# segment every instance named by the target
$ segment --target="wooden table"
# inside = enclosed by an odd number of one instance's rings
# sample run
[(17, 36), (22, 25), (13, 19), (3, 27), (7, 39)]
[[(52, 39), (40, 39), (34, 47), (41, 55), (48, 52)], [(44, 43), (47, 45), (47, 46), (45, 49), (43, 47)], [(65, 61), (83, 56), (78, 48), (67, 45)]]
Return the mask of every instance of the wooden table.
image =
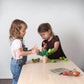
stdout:
[[(62, 60), (56, 60), (56, 63), (49, 62), (45, 64), (43, 63), (41, 62), (43, 61), (36, 63), (31, 62), (33, 61), (28, 61), (28, 63), (27, 64), (23, 66), (20, 76), (18, 83), (19, 84), (84, 84), (84, 73), (70, 60), (66, 61)], [(78, 71), (82, 73), (77, 77), (71, 76), (67, 76), (59, 75), (50, 71), (50, 69), (56, 69), (57, 68), (67, 68), (71, 70), (75, 69), (74, 68)]]

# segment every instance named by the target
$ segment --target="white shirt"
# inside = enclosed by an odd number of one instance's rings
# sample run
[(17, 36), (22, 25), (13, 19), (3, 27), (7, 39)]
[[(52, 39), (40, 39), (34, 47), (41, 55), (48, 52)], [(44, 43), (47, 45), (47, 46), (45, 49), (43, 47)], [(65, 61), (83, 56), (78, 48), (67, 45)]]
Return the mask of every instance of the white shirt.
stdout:
[(24, 57), (19, 55), (18, 56), (17, 50), (21, 48), (22, 50), (23, 48), (22, 47), (22, 43), (20, 39), (16, 39), (12, 42), (11, 47), (11, 51), (13, 58), (18, 59), (22, 59)]

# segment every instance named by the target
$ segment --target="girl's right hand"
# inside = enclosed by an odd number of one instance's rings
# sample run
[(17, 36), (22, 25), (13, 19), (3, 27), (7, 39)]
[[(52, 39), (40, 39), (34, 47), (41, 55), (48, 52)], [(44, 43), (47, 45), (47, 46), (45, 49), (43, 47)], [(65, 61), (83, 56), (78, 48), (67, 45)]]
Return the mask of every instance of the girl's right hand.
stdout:
[(31, 54), (35, 54), (36, 52), (36, 50), (34, 49), (30, 51), (33, 53)]

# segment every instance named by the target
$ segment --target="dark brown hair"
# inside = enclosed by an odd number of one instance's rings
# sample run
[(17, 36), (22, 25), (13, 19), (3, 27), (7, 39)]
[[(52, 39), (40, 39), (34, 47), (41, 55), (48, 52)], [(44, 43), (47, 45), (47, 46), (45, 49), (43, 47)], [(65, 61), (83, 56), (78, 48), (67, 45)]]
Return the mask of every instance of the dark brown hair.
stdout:
[(22, 24), (26, 25), (25, 26), (25, 28), (27, 28), (27, 24), (23, 21), (18, 19), (15, 19), (12, 23), (10, 28), (9, 31), (9, 39), (12, 40), (13, 38), (17, 38), (20, 39), (21, 38), (20, 35), (20, 30), (22, 27), (21, 23)]
[(51, 34), (53, 34), (52, 28), (50, 24), (48, 23), (43, 23), (39, 25), (38, 30), (39, 33), (46, 32), (48, 32), (48, 30), (51, 30)]

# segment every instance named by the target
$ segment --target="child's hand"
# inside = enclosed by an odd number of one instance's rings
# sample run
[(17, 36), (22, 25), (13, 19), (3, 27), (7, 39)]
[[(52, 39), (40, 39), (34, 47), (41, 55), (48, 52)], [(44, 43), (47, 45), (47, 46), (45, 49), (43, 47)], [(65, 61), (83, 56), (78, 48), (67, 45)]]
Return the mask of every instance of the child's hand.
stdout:
[(34, 49), (30, 51), (33, 53), (31, 54), (35, 54), (36, 52), (36, 50)]
[(34, 47), (32, 49), (32, 54), (36, 53), (37, 55), (38, 51), (38, 48), (35, 44)]
[(35, 53), (38, 55), (40, 51), (39, 49), (35, 49), (31, 50), (32, 54), (36, 54)]
[(40, 51), (39, 49), (36, 49), (36, 54), (38, 55)]

